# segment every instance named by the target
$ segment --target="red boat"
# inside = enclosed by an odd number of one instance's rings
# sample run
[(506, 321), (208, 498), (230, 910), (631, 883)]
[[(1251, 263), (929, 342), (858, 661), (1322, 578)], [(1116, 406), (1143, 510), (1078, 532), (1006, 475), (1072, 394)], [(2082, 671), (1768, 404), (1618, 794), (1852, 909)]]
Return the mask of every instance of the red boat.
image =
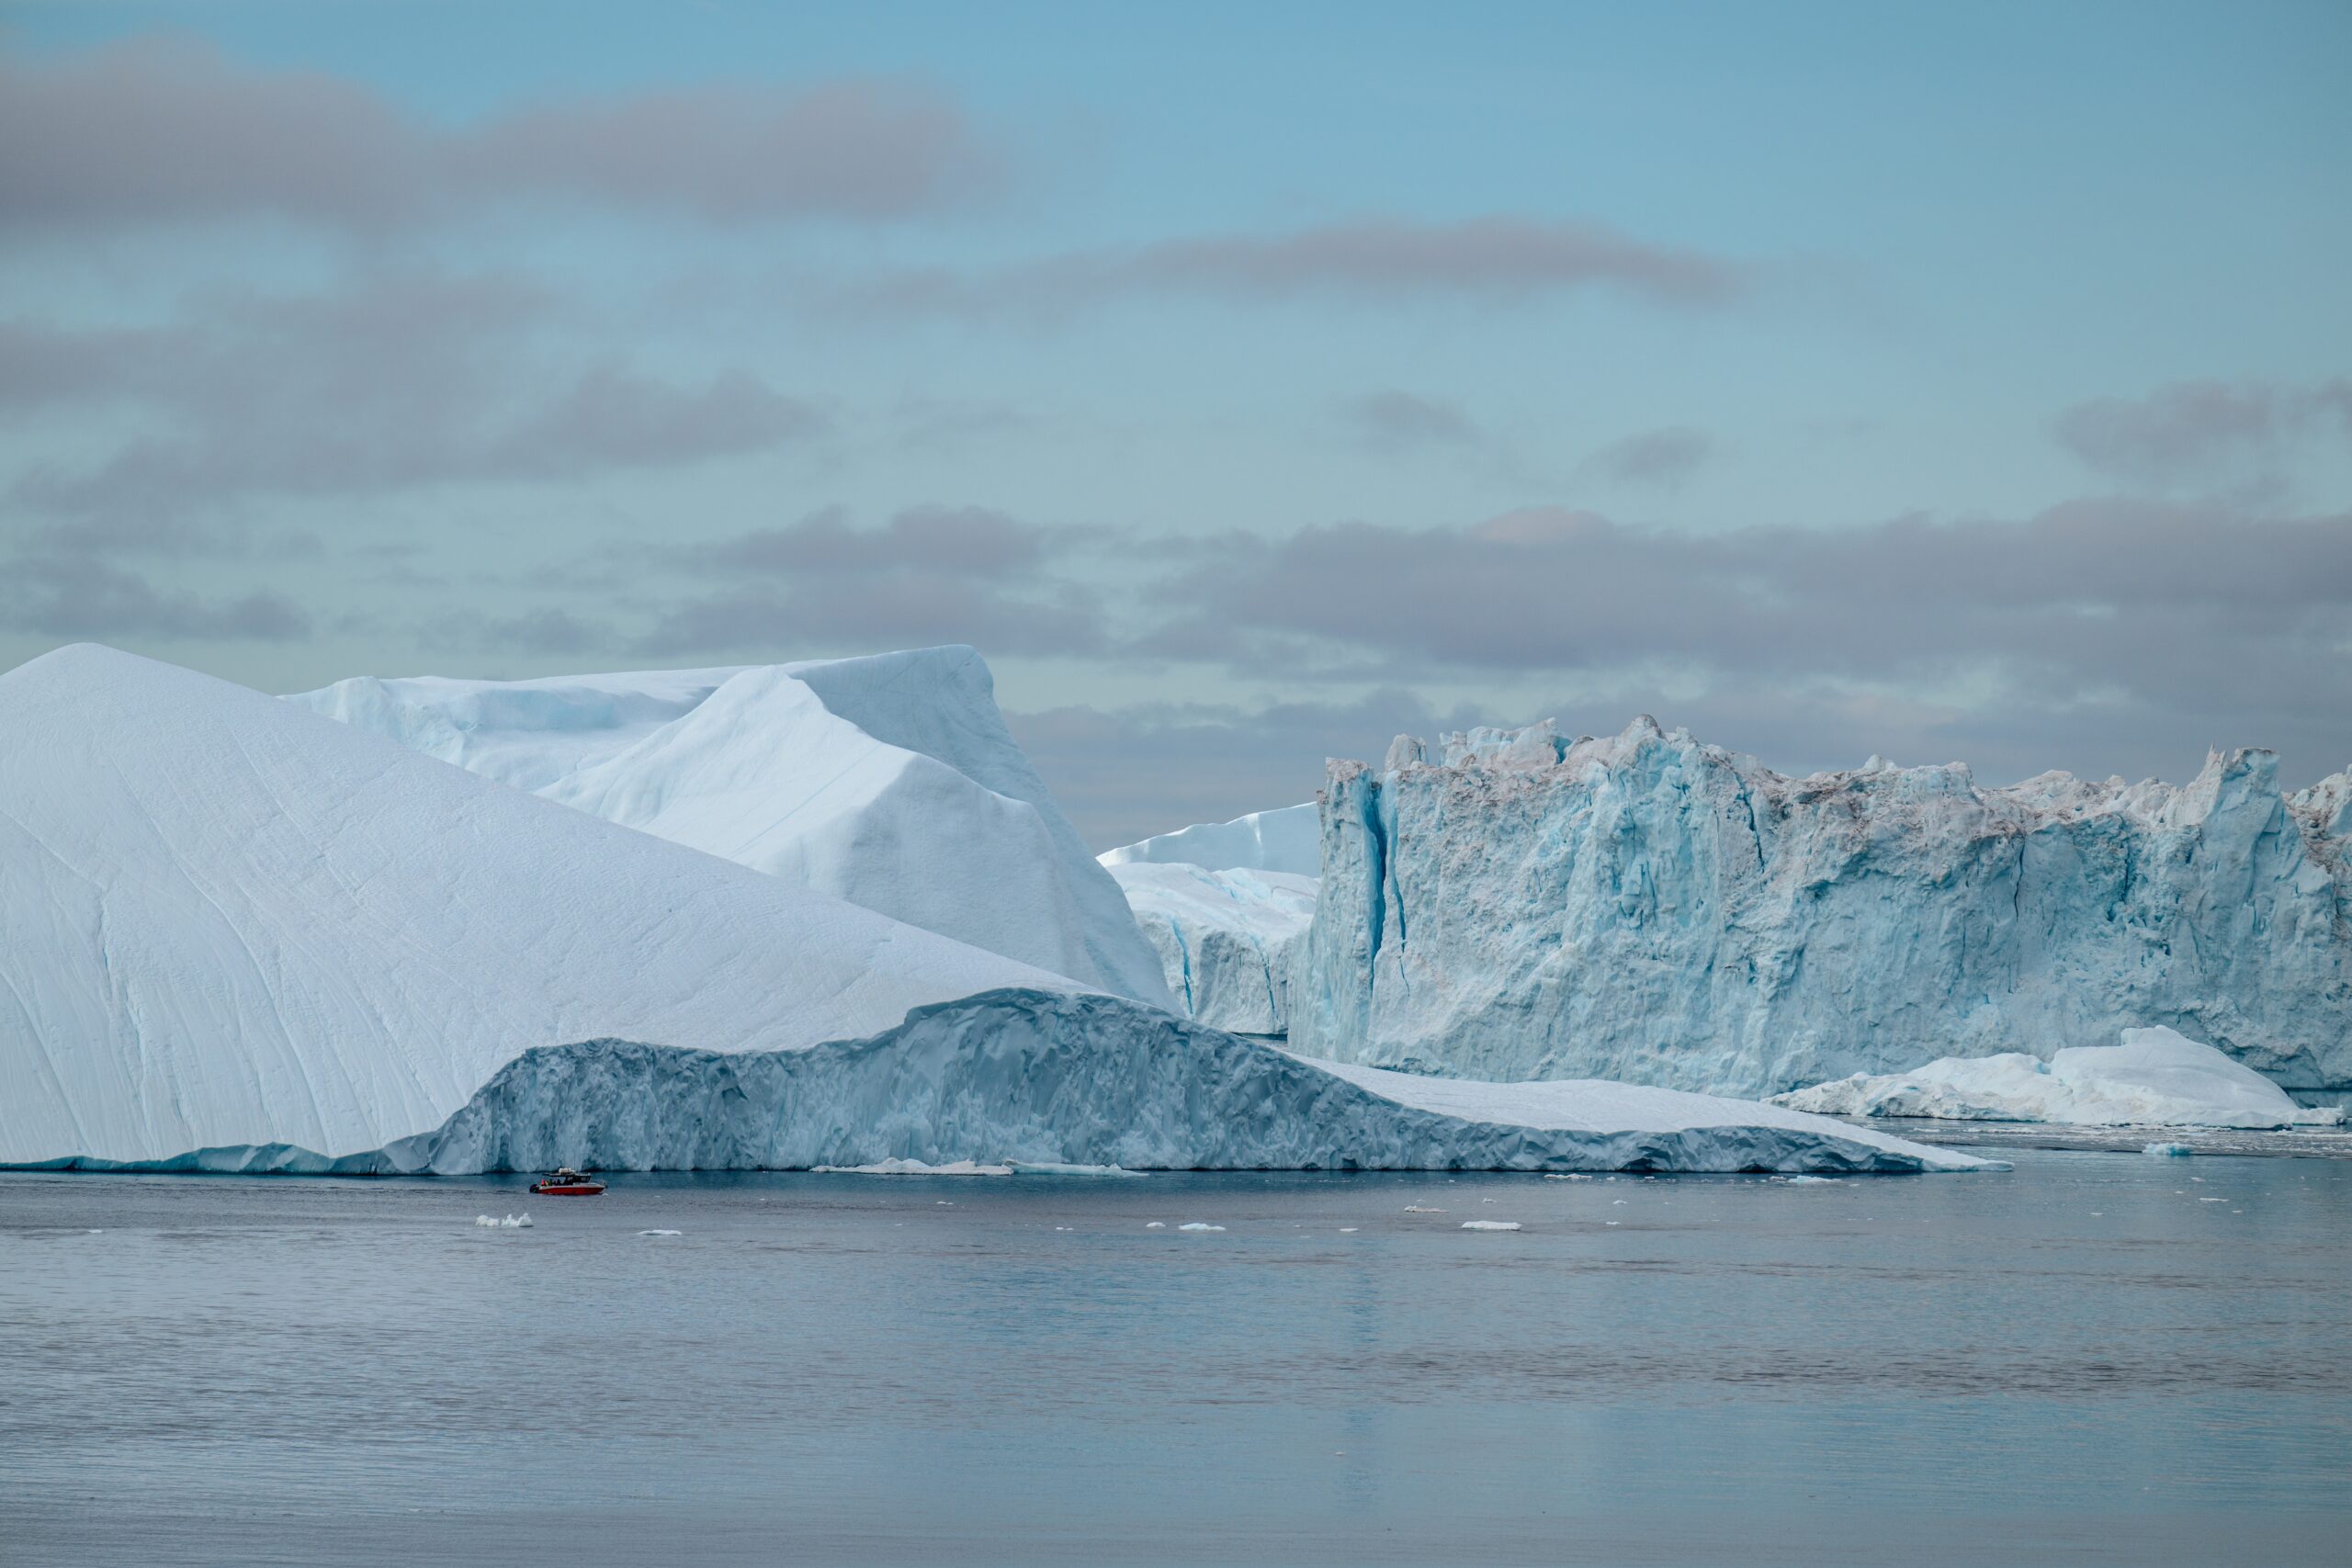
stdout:
[(582, 1172), (567, 1168), (560, 1168), (554, 1172), (533, 1182), (528, 1190), (537, 1195), (560, 1196), (563, 1195), (590, 1196), (602, 1194), (606, 1189), (605, 1183)]

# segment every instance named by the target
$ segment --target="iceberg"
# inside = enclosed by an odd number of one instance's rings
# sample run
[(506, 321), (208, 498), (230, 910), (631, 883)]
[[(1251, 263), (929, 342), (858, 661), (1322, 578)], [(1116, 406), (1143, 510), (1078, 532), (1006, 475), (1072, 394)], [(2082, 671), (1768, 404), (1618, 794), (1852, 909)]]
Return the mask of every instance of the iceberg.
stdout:
[[(1936, 1060), (1903, 1074), (1859, 1075), (1774, 1097), (1773, 1103), (1831, 1115), (1985, 1120), (2086, 1126), (2165, 1125), (2254, 1129), (2335, 1125), (2342, 1121), (2341, 1110), (2301, 1108), (2274, 1083), (2209, 1045), (2188, 1039), (2169, 1028), (2125, 1030), (2120, 1046), (2061, 1048), (2047, 1062), (2022, 1053)], [(2184, 1145), (2150, 1145), (2150, 1152), (2188, 1152)]]
[(1097, 858), (1107, 867), (1146, 863), (1177, 863), (1195, 865), (1210, 871), (1246, 870), (1314, 877), (1320, 875), (1321, 836), (1317, 807), (1312, 801), (1295, 807), (1250, 814), (1226, 823), (1196, 825), (1110, 850)]
[(1317, 883), (1313, 877), (1243, 869), (1210, 870), (1195, 864), (1132, 862), (1110, 867), (1144, 933), (1159, 956), (1168, 987), (1182, 1012), (1203, 1022), (1244, 1034), (1282, 1035), (1288, 1028), (1288, 991), (1292, 966), (1313, 914)]
[(556, 677), (517, 682), (356, 677), (286, 701), (605, 819), (705, 852), (1055, 974), (1165, 1007), (1170, 1000), (1158, 962), (1109, 875), (1093, 861), (1002, 723), (987, 665), (972, 649), (954, 646), (873, 657), (761, 667)]
[(1876, 759), (1860, 770), (1792, 778), (1642, 717), (1614, 739), (1565, 739), (1550, 725), (1445, 736), (1438, 755), (1403, 736), (1381, 766), (1333, 761), (1320, 800), (1322, 890), (1290, 987), (1290, 1044), (1320, 1056), (1491, 1079), (1587, 1076), (1742, 1096), (1775, 1093), (1849, 1075), (1901, 1072), (1936, 1056), (1988, 1055), (2029, 1041), (2098, 1041), (2146, 1023), (2181, 1030), (2302, 1097), (2352, 1089), (2352, 874), (2344, 845), (2352, 773), (2283, 796), (2268, 751), (2215, 753), (2189, 785), (2086, 781), (2052, 773), (2003, 789), (1978, 786), (1963, 765), (1898, 768)]
[(711, 856), (566, 808), (245, 688), (96, 646), (53, 651), (0, 677), (0, 1163), (164, 1160), (210, 1147), (289, 1145), (328, 1155), (364, 1151), (440, 1124), (523, 1051), (552, 1043), (616, 1034), (718, 1049), (780, 1049), (862, 1035), (897, 1024), (911, 1008), (1010, 985), (1067, 989), (1074, 982)]
[(502, 784), (293, 705), (171, 666), (86, 645), (59, 650), (0, 676), (0, 1165), (50, 1168), (447, 1174), (577, 1167), (613, 1170), (991, 1166), (1344, 1169), (1951, 1170), (1985, 1163), (1788, 1109), (1612, 1085), (1452, 1083), (1310, 1062)]

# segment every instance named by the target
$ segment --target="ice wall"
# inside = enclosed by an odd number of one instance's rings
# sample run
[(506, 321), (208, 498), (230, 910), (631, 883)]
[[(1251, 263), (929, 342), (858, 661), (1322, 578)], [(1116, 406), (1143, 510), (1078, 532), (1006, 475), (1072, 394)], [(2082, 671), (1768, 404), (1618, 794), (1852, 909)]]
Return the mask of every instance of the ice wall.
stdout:
[(2346, 774), (2285, 800), (2267, 751), (2217, 752), (2190, 784), (2093, 783), (2053, 773), (2003, 789), (1978, 787), (1964, 766), (1863, 769), (1793, 779), (1642, 718), (1615, 739), (1565, 740), (1549, 727), (1446, 736), (1438, 760), (1402, 737), (1382, 767), (1334, 762), (1321, 801), (1323, 892), (1292, 984), (1292, 1045), (1321, 1055), (1481, 1077), (1595, 1076), (1727, 1093), (1765, 1094), (1859, 1072), (1901, 1071), (1937, 1057), (2111, 1041), (2123, 1027), (2161, 1024), (2211, 1043), (2293, 1091), (2337, 1093), (2352, 1084), (2352, 888), (2343, 849)]
[(1240, 869), (1213, 871), (1187, 863), (1127, 863), (1110, 866), (1141, 928), (1160, 957), (1169, 989), (1185, 1015), (1216, 1027), (1249, 1034), (1280, 1035), (1288, 1029), (1288, 989), (1296, 950), (1305, 938), (1316, 900), (1317, 878)]
[(892, 1162), (1118, 1166), (1130, 1169), (1447, 1169), (1895, 1172), (1982, 1168), (1986, 1162), (1782, 1108), (1607, 1084), (1447, 1085), (1363, 1069), (1340, 1071), (1117, 998), (1008, 989), (920, 1010), (882, 1035), (802, 1050), (718, 1053), (604, 1040), (531, 1051), (506, 1066), (439, 1129), (364, 1156), (332, 1161), (287, 1146), (216, 1150), (166, 1164), (179, 1169), (464, 1173), (544, 1170), (562, 1164), (605, 1170), (853, 1168)]

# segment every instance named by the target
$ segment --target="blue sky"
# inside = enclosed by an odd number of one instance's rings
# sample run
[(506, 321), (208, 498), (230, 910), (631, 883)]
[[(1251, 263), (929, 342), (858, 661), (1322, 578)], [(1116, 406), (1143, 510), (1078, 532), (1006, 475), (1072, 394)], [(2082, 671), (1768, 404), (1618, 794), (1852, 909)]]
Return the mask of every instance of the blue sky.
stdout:
[(2352, 12), (2342, 6), (1193, 6), (1150, 20), (1081, 7), (342, 4), (0, 6), (0, 664), (93, 637), (280, 690), (358, 672), (497, 673), (763, 660), (967, 639), (989, 653), (1016, 728), (1100, 840), (1306, 796), (1327, 752), (1376, 750), (1391, 729), (1557, 716), (1569, 729), (1614, 729), (1641, 709), (1789, 768), (1962, 758), (1995, 778), (2051, 767), (2180, 776), (2213, 744), (2271, 744), (2298, 780), (2352, 761)]

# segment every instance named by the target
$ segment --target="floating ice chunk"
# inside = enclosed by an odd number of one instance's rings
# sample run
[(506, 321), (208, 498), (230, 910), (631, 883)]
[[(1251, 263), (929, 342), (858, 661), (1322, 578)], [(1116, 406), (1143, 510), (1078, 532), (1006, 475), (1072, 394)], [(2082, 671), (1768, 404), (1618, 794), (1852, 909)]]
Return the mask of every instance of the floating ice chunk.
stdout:
[(1407, 1205), (1402, 1212), (1408, 1213), (1443, 1213), (1447, 1212), (1444, 1208), (1418, 1205)]
[(1521, 1222), (1486, 1220), (1475, 1220), (1463, 1223), (1460, 1228), (1464, 1230), (1488, 1232), (1514, 1232), (1522, 1229)]
[(1986, 1120), (2087, 1126), (2165, 1125), (2252, 1128), (2334, 1125), (2342, 1112), (2301, 1108), (2270, 1080), (2210, 1045), (2188, 1039), (2169, 1028), (2123, 1030), (2121, 1045), (2059, 1049), (2047, 1062), (2018, 1051), (1980, 1057), (1945, 1057), (1905, 1072), (1873, 1076), (1859, 1074), (1775, 1097), (1772, 1102), (1826, 1114)]
[(1340, 1227), (1339, 1234), (1355, 1234), (1359, 1232), (1361, 1227), (1349, 1226), (1351, 1227)]
[(1145, 1228), (1165, 1228), (1164, 1222), (1152, 1221), (1154, 1222), (1148, 1222)]
[(673, 1237), (682, 1235), (682, 1231), (677, 1229), (645, 1229), (637, 1233), (639, 1236), (652, 1237)]
[(2143, 1155), (2155, 1156), (2182, 1157), (2194, 1156), (2194, 1149), (2190, 1145), (2177, 1142), (2159, 1142), (2148, 1144), (2142, 1151)]
[(475, 1221), (477, 1226), (482, 1228), (529, 1228), (534, 1224), (527, 1213), (518, 1215), (511, 1213), (502, 1218), (495, 1218), (487, 1214), (478, 1214)]
[(1227, 1228), (1222, 1225), (1197, 1222), (1189, 1222), (1177, 1226), (1180, 1231), (1199, 1233), (1207, 1232), (1222, 1232)]
[(1788, 1185), (1819, 1185), (1840, 1184), (1833, 1179), (1805, 1174), (1800, 1174), (1788, 1177)]
[(1571, 1181), (1589, 1181), (1594, 1179), (1589, 1173), (1545, 1173), (1544, 1179), (1548, 1180)]

